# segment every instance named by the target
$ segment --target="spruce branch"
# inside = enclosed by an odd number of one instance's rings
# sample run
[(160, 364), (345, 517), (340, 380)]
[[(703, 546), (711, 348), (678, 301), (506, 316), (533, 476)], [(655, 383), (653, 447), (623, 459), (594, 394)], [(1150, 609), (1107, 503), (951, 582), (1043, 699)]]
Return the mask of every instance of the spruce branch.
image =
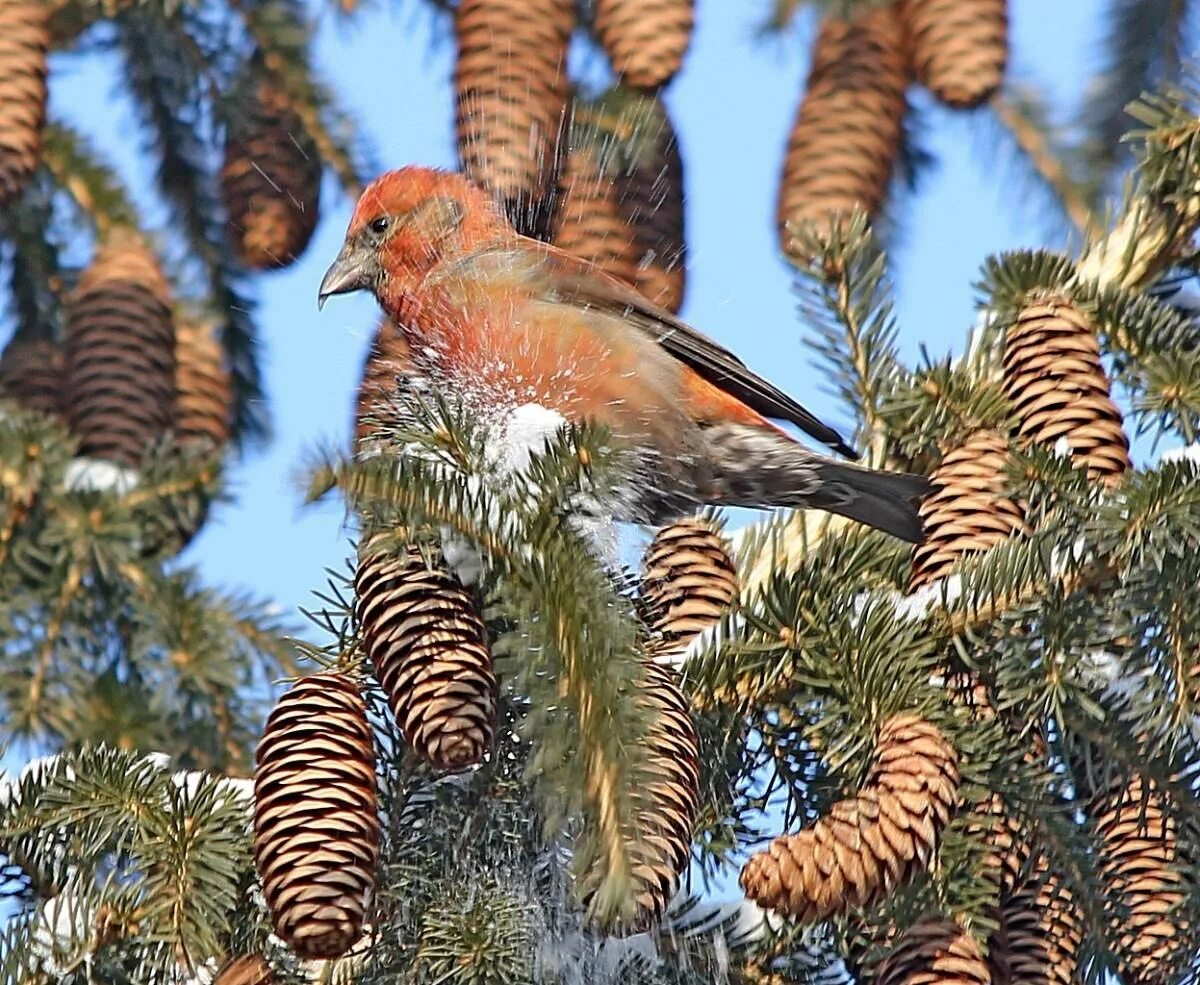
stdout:
[(636, 839), (637, 777), (642, 775), (649, 721), (633, 697), (641, 679), (641, 655), (632, 608), (618, 593), (571, 518), (589, 503), (605, 504), (626, 465), (602, 428), (566, 426), (518, 471), (497, 476), (488, 461), (483, 433), (466, 412), (441, 401), (416, 398), (408, 405), (413, 424), (403, 425), (389, 445), (405, 450), (360, 461), (338, 461), (316, 471), (310, 488), (317, 494), (337, 485), (355, 509), (413, 530), (446, 528), (476, 545), (484, 557), (489, 598), (497, 618), (512, 627), (494, 645), (506, 686), (530, 702), (526, 728), (538, 749), (530, 765), (554, 826), (556, 818), (582, 813), (587, 822), (575, 845), (574, 866), (587, 879), (593, 917), (602, 924), (630, 921), (634, 915), (629, 851)]
[(0, 223), (0, 243), (8, 246), (10, 253), (10, 306), (16, 321), (15, 337), (56, 340), (61, 337), (61, 311), (58, 294), (62, 286), (58, 239), (53, 232), (53, 189), (45, 171), (39, 171), (27, 187), (20, 201), (7, 211)]
[(97, 154), (86, 137), (61, 121), (53, 121), (47, 124), (43, 132), (43, 163), (54, 179), (56, 184), (67, 192), (80, 211), (99, 233), (103, 234), (117, 226), (138, 227), (137, 213), (126, 189), (117, 175)]
[(1104, 65), (1089, 87), (1090, 96), (1084, 107), (1081, 121), (1084, 131), (1083, 154), (1088, 170), (1089, 197), (1093, 203), (1100, 201), (1108, 189), (1111, 177), (1121, 160), (1121, 140), (1130, 123), (1127, 107), (1146, 92), (1178, 80), (1183, 66), (1190, 4), (1185, 0), (1109, 0), (1106, 13), (1107, 27), (1104, 46)]
[(1178, 257), (1200, 221), (1200, 121), (1196, 114), (1200, 96), (1191, 77), (1179, 85), (1164, 86), (1160, 93), (1145, 96), (1128, 110), (1144, 127), (1130, 135), (1137, 145), (1138, 163), (1135, 182), (1129, 189), (1111, 230), (1091, 235), (1077, 264), (1080, 279), (1105, 287), (1141, 288), (1151, 283)]
[(885, 254), (874, 243), (865, 216), (858, 212), (844, 228), (795, 230), (800, 256), (812, 258), (801, 268), (796, 284), (801, 317), (815, 326), (819, 334), (810, 344), (832, 372), (842, 402), (857, 409), (856, 439), (868, 443), (870, 461), (879, 466), (885, 456), (881, 400), (899, 369), (896, 347), (896, 328)]
[(1022, 162), (1078, 231), (1085, 232), (1091, 223), (1092, 213), (1083, 188), (1073, 171), (1074, 162), (1050, 121), (1042, 94), (1030, 86), (1010, 83), (990, 101), (989, 106), (998, 125), (1011, 141), (1012, 155), (1016, 161)]
[(310, 62), (311, 31), (305, 5), (297, 0), (232, 0), (233, 6), (240, 11), (266, 68), (281, 82), (287, 93), (291, 107), (314, 142), (320, 155), (335, 171), (347, 195), (355, 199), (363, 186), (363, 175), (375, 170), (368, 161), (357, 156), (354, 149), (362, 143), (352, 119), (335, 104), (334, 97), (325, 84), (315, 77)]
[(197, 259), (234, 379), (234, 436), (239, 439), (263, 439), (267, 432), (252, 303), (243, 292), (243, 274), (233, 265), (222, 219), (223, 213), (215, 187), (215, 164), (198, 132), (204, 124), (203, 110), (208, 106), (209, 89), (197, 66), (193, 47), (180, 43), (179, 30), (135, 9), (120, 14), (117, 27), (126, 65), (126, 79), (149, 132), (151, 151), (159, 162), (157, 181), (192, 254)]

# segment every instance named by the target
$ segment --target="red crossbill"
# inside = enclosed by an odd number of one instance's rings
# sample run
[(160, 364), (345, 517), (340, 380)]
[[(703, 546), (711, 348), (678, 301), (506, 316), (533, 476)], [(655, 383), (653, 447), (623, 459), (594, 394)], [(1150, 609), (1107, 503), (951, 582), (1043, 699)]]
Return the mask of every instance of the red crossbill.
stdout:
[(488, 194), (461, 176), (418, 166), (385, 173), (366, 188), (355, 208), (342, 249), (320, 284), (319, 303), (334, 294), (369, 289), (410, 340), (415, 370), (445, 392), (462, 396), (488, 411), (538, 403), (572, 421), (592, 419), (610, 426), (615, 439), (637, 453), (642, 470), (630, 519), (661, 523), (702, 504), (814, 508), (837, 513), (915, 543), (923, 535), (915, 504), (930, 488), (925, 477), (871, 470), (811, 452), (768, 419), (790, 422), (843, 455), (854, 456), (841, 436), (722, 347), (612, 277), (555, 247), (517, 235)]

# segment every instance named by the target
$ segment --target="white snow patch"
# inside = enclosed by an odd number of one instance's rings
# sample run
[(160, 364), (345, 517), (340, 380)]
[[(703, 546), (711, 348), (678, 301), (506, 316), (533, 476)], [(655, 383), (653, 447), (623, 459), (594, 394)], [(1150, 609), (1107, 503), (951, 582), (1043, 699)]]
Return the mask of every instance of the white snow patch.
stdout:
[(552, 440), (567, 421), (560, 413), (536, 404), (524, 404), (513, 409), (498, 425), (494, 449), (493, 466), (497, 474), (503, 476), (523, 470), (528, 466), (533, 455), (542, 451), (548, 441)]
[(96, 918), (91, 903), (80, 899), (74, 888), (67, 885), (53, 898), (45, 901), (39, 906), (33, 935), (32, 950), (41, 960), (46, 971), (53, 975), (65, 977), (72, 968), (82, 967), (88, 970), (89, 981), (92, 956), (89, 944)]
[(1162, 464), (1176, 462), (1189, 462), (1200, 467), (1200, 442), (1194, 442), (1188, 445), (1164, 451), (1159, 459)]
[(949, 606), (958, 600), (962, 593), (962, 579), (960, 575), (952, 575), (947, 578), (937, 580), (910, 594), (895, 593), (893, 597), (896, 613), (899, 618), (911, 621), (920, 621), (926, 618), (935, 606)]
[(164, 772), (170, 768), (172, 759), (171, 755), (164, 752), (152, 752), (142, 756), (142, 761), (159, 770)]
[(442, 526), (440, 532), (442, 556), (451, 573), (465, 586), (471, 586), (477, 583), (481, 577), (484, 569), (483, 554), (477, 547), (468, 540), (460, 536), (448, 526)]
[(68, 491), (92, 491), (111, 492), (117, 495), (125, 495), (137, 487), (141, 477), (137, 470), (123, 467), (109, 461), (81, 457), (71, 460), (64, 473), (64, 485)]

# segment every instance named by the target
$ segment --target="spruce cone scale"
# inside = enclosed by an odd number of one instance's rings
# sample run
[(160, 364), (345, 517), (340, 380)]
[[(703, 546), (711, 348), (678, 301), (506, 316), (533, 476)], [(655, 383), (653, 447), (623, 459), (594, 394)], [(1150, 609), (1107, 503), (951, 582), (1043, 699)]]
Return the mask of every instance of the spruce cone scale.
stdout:
[(39, 163), (47, 97), (47, 54), (50, 44), (49, 7), (40, 0), (5, 0), (0, 6), (0, 207), (15, 200)]
[(892, 717), (881, 730), (874, 765), (863, 790), (856, 796), (839, 802), (810, 828), (795, 835), (782, 836), (747, 862), (741, 874), (741, 884), (749, 899), (802, 923), (819, 922), (852, 908), (872, 905), (917, 869), (927, 866), (937, 850), (941, 835), (957, 805), (959, 778), (956, 753), (936, 727), (911, 714)]
[(894, 5), (882, 5), (867, 10), (850, 21), (831, 16), (823, 22), (814, 47), (809, 77), (788, 142), (776, 213), (783, 252), (801, 262), (807, 261), (787, 227), (812, 225), (821, 231), (848, 218), (857, 207), (869, 216), (877, 213), (884, 201), (901, 144), (906, 102), (907, 71), (902, 27)]
[(1043, 857), (1038, 859), (1033, 872), (1025, 884), (1002, 902), (1000, 913), (1000, 939), (993, 947), (993, 961), (1007, 967), (1009, 977), (998, 981), (1024, 985), (1070, 985), (1077, 981), (1076, 970), (1085, 935), (1084, 924), (1070, 891), (1056, 873), (1049, 871), (1047, 860)]
[(91, 266), (84, 272), (69, 302), (65, 364), (67, 413), (72, 432), (80, 439), (80, 453), (129, 466), (137, 464), (149, 448), (172, 428), (176, 400), (175, 331), (168, 285), (152, 253), (134, 233), (116, 233), (102, 246)]
[(1007, 0), (904, 0), (901, 8), (908, 37), (914, 74), (944, 105), (958, 109), (972, 109), (987, 101), (1003, 85), (1008, 53)]
[(446, 568), (429, 569), (418, 547), (410, 547), (405, 557), (399, 558), (367, 548), (359, 564), (355, 583), (357, 612), (367, 653), (407, 742), (420, 757), (439, 770), (460, 770), (479, 763), (490, 749), (495, 725), (495, 678), (484, 626), (473, 597)]
[(460, 0), (454, 14), (458, 48), (455, 76), (457, 142), (463, 171), (498, 197), (516, 228), (527, 235), (544, 235), (548, 229), (569, 93), (566, 62), (568, 45), (575, 22), (574, 0)]
[(1099, 800), (1096, 821), (1101, 877), (1112, 922), (1112, 938), (1123, 980), (1135, 985), (1148, 985), (1175, 977), (1193, 952), (1195, 933), (1186, 918), (1188, 898), (1195, 888), (1187, 874), (1197, 871), (1181, 853), (1176, 821), (1161, 791), (1151, 782), (1136, 775), (1128, 784)]
[(680, 521), (662, 528), (650, 544), (643, 559), (642, 596), (650, 612), (651, 626), (660, 637), (662, 649), (675, 650), (684, 648), (694, 636), (717, 623), (734, 602), (739, 591), (737, 570), (722, 537), (705, 520), (694, 518)]
[(1067, 299), (1055, 297), (1031, 298), (1008, 329), (1003, 356), (1004, 389), (1018, 422), (1019, 438), (1053, 448), (1065, 444), (1072, 458), (1085, 468), (1093, 479), (1114, 482), (1130, 467), (1127, 438), (1121, 413), (1111, 399), (1109, 381), (1103, 367), (1094, 330), (1086, 315)]
[(224, 365), (223, 351), (210, 324), (185, 320), (178, 323), (176, 342), (176, 396), (175, 427), (177, 440), (182, 444), (214, 450), (222, 448), (229, 441), (233, 408), (232, 378)]
[(679, 71), (690, 42), (694, 21), (693, 0), (596, 0), (594, 11), (594, 26), (597, 37), (610, 58), (614, 70), (627, 84), (641, 88), (652, 88), (665, 84)]
[(1023, 531), (1025, 527), (1022, 509), (1005, 494), (1008, 477), (1009, 445), (1003, 437), (991, 431), (980, 431), (972, 435), (957, 448), (949, 452), (931, 476), (934, 491), (921, 502), (919, 512), (924, 525), (925, 540), (914, 549), (909, 589), (913, 591), (948, 575), (963, 557), (986, 551), (1012, 534)]
[(283, 91), (267, 78), (244, 79), (244, 96), (239, 101), (240, 117), (230, 124), (221, 176), (221, 192), (227, 210), (229, 237), (241, 262), (253, 270), (279, 269), (292, 263), (306, 248), (318, 221), (322, 166), (317, 149)]
[(0, 395), (16, 401), (24, 410), (59, 417), (65, 414), (64, 372), (65, 357), (62, 347), (51, 339), (15, 336), (8, 344), (0, 357)]
[(255, 859), (276, 933), (303, 958), (331, 958), (343, 954), (361, 935), (366, 907), (374, 885), (379, 839), (373, 745), (365, 705), (354, 681), (339, 673), (327, 672), (302, 678), (281, 698), (269, 718), (258, 748), (255, 781)]
[(993, 979), (988, 963), (978, 942), (952, 920), (940, 917), (926, 917), (907, 930), (884, 961), (880, 964), (875, 980), (880, 985), (992, 985)]

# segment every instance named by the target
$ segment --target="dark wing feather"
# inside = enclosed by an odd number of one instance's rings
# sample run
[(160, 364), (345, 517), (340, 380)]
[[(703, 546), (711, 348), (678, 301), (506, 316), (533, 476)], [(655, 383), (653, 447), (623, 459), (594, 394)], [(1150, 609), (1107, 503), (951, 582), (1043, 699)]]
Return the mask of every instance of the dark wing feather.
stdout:
[(582, 308), (591, 308), (615, 314), (654, 338), (662, 348), (710, 382), (764, 416), (793, 423), (810, 436), (852, 460), (859, 456), (840, 434), (814, 416), (798, 402), (755, 373), (725, 348), (643, 297), (631, 287), (574, 256), (537, 241), (523, 240), (519, 250), (502, 248), (487, 251), (487, 255), (477, 254), (467, 262), (495, 264), (510, 276), (516, 275), (526, 284), (536, 284), (547, 300), (561, 301)]

